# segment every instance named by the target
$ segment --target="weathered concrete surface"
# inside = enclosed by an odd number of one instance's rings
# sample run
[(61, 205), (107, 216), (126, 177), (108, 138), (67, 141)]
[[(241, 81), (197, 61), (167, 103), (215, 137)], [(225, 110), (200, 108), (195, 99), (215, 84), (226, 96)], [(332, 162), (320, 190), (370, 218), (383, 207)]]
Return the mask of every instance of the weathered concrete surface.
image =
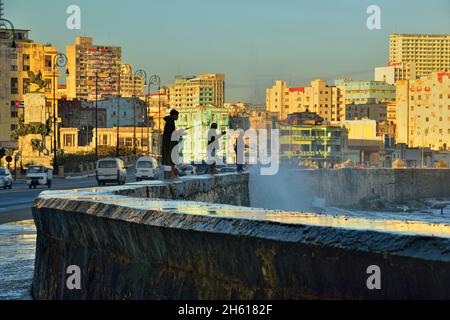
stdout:
[[(297, 205), (297, 210), (310, 207), (312, 197), (320, 197), (325, 199), (327, 206), (355, 207), (359, 204), (361, 199), (372, 195), (379, 196), (381, 201), (399, 203), (410, 200), (433, 198), (450, 198), (450, 170), (446, 169), (345, 169), (334, 170), (323, 169), (319, 170), (293, 170), (282, 172), (277, 176), (262, 176), (252, 175), (251, 180), (251, 185), (258, 185), (259, 194), (252, 194), (252, 206), (274, 207), (269, 205), (282, 199), (285, 203), (289, 201)], [(271, 186), (277, 185), (276, 190)]]
[(374, 194), (380, 196), (382, 201), (399, 202), (421, 198), (450, 197), (450, 170), (430, 169), (368, 169), (364, 170), (352, 169), (345, 169), (343, 170), (324, 170), (312, 171), (312, 175), (310, 181), (313, 191), (326, 199), (327, 203), (335, 205), (355, 205), (363, 198), (373, 193)]
[[(417, 298), (450, 299), (450, 226), (446, 224), (430, 224), (416, 221), (368, 220), (361, 218), (335, 217), (293, 212), (281, 212), (189, 201), (160, 200), (128, 197), (122, 194), (137, 194), (133, 189), (142, 185), (63, 192), (45, 192), (34, 202), (33, 213), (38, 232), (36, 263), (32, 295), (37, 299), (311, 299), (315, 298), (348, 299), (407, 299)], [(78, 265), (82, 271), (82, 290), (67, 290), (65, 269), (70, 265)], [(365, 272), (370, 265), (378, 265), (381, 269), (381, 290), (369, 290), (365, 284), (369, 275)], [(237, 184), (244, 178), (235, 176)]]
[(146, 181), (129, 184), (130, 188), (125, 189), (121, 188), (112, 192), (115, 194), (141, 198), (175, 199), (180, 200), (206, 201), (206, 202), (238, 205), (243, 206), (249, 206), (249, 191), (248, 187), (249, 175), (245, 173), (240, 175), (232, 174), (223, 174), (212, 176), (208, 175), (202, 176), (186, 176), (177, 181), (169, 183), (158, 181)]

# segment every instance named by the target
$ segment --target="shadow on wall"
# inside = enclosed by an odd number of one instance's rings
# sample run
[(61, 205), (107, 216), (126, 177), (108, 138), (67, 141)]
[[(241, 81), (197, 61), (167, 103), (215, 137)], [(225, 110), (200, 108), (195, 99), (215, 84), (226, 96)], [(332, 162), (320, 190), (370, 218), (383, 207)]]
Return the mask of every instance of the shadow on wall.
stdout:
[(250, 194), (250, 203), (251, 207), (263, 208), (267, 209), (289, 211), (307, 211), (317, 206), (322, 208), (322, 205), (315, 204), (320, 200), (313, 196), (309, 185), (309, 175), (304, 172), (286, 167), (280, 167), (279, 171), (276, 175), (268, 176), (261, 175), (258, 167), (249, 168), (250, 174), (249, 188)]

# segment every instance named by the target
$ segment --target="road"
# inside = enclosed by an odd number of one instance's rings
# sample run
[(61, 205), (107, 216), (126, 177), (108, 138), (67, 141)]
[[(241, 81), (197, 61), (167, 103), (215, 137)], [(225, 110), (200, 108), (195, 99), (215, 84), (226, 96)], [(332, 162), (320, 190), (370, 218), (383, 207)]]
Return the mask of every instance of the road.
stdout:
[[(46, 186), (40, 186), (35, 189), (29, 189), (24, 180), (13, 184), (13, 188), (9, 190), (0, 189), (0, 224), (30, 219), (32, 218), (31, 211), (31, 205), (35, 198), (44, 190), (48, 190)], [(87, 177), (83, 178), (71, 179), (55, 178), (53, 181), (51, 190), (62, 190), (93, 187), (98, 185), (97, 184), (95, 177)], [(130, 167), (127, 171), (127, 182), (135, 182), (134, 172), (134, 168)]]

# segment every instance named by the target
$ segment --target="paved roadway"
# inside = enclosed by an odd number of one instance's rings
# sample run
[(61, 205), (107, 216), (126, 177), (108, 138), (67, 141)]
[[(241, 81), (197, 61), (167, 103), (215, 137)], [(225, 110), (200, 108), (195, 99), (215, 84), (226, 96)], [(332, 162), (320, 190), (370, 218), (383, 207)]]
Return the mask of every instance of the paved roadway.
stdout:
[[(29, 189), (24, 180), (14, 183), (12, 190), (0, 188), (0, 224), (16, 221), (26, 220), (32, 218), (31, 211), (31, 205), (35, 198), (44, 190), (48, 190), (46, 186), (40, 186), (35, 189)], [(84, 177), (86, 178), (69, 179), (55, 178), (53, 181), (51, 190), (64, 190), (71, 189), (92, 187), (97, 185), (95, 177)], [(127, 171), (127, 182), (135, 182), (134, 172), (134, 168), (130, 167)]]

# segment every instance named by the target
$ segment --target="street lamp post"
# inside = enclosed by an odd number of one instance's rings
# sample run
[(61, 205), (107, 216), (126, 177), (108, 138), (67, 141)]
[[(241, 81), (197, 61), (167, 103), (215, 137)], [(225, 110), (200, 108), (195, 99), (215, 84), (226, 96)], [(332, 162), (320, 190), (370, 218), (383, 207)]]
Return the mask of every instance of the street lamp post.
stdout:
[(96, 162), (98, 159), (98, 71), (96, 71), (95, 74), (96, 79), (95, 84), (95, 156)]
[(150, 148), (151, 142), (150, 144), (149, 123), (149, 117), (150, 107), (149, 100), (150, 102), (151, 84), (149, 80), (148, 86), (147, 90), (148, 88), (146, 99), (146, 113), (147, 119), (146, 117), (147, 135), (147, 153), (146, 151), (147, 157), (150, 155)]
[[(52, 75), (53, 81), (52, 80), (53, 98), (53, 168), (55, 175), (57, 171), (57, 143), (58, 129), (57, 125), (56, 96), (56, 73), (58, 68), (66, 67), (67, 63), (67, 56), (62, 53), (57, 53), (53, 59), (53, 63), (52, 67), (53, 71)], [(66, 69), (66, 76), (69, 76), (69, 71), (70, 70)]]
[(165, 96), (166, 94), (169, 101), (169, 96), (168, 91), (169, 93), (169, 88), (166, 86), (160, 86), (159, 88), (159, 92), (158, 109), (158, 133), (159, 137), (158, 139), (158, 143), (159, 151), (161, 148), (161, 136), (162, 138), (161, 129), (161, 107), (161, 98), (160, 100), (161, 94), (161, 89), (164, 89), (165, 94)]
[(139, 78), (144, 80), (144, 83), (146, 86), (147, 82), (147, 74), (144, 70), (140, 69), (134, 73), (133, 84), (133, 153), (135, 157), (137, 155), (136, 144), (136, 79)]
[(124, 64), (123, 66), (122, 64), (119, 74), (118, 90), (117, 113), (117, 128), (116, 149), (116, 157), (120, 157), (119, 141), (120, 139), (120, 110), (121, 90), (121, 77), (124, 76), (129, 77), (132, 72), (131, 66), (129, 65)]
[[(157, 75), (151, 75), (149, 79), (149, 89), (150, 91), (150, 86), (153, 85), (157, 86), (158, 94), (158, 107), (159, 117), (160, 115), (161, 110), (160, 101), (160, 97), (161, 81), (160, 77)], [(158, 119), (158, 125), (160, 128), (160, 119)], [(159, 146), (159, 138), (158, 140), (158, 148)], [(160, 135), (160, 132), (158, 132), (158, 135)], [(147, 128), (149, 125), (150, 124), (147, 124)], [(147, 138), (149, 139), (149, 134)]]
[[(98, 87), (99, 73), (97, 69), (95, 72), (95, 157), (97, 161), (99, 159), (98, 146)], [(109, 75), (107, 79), (110, 81), (113, 79)]]

